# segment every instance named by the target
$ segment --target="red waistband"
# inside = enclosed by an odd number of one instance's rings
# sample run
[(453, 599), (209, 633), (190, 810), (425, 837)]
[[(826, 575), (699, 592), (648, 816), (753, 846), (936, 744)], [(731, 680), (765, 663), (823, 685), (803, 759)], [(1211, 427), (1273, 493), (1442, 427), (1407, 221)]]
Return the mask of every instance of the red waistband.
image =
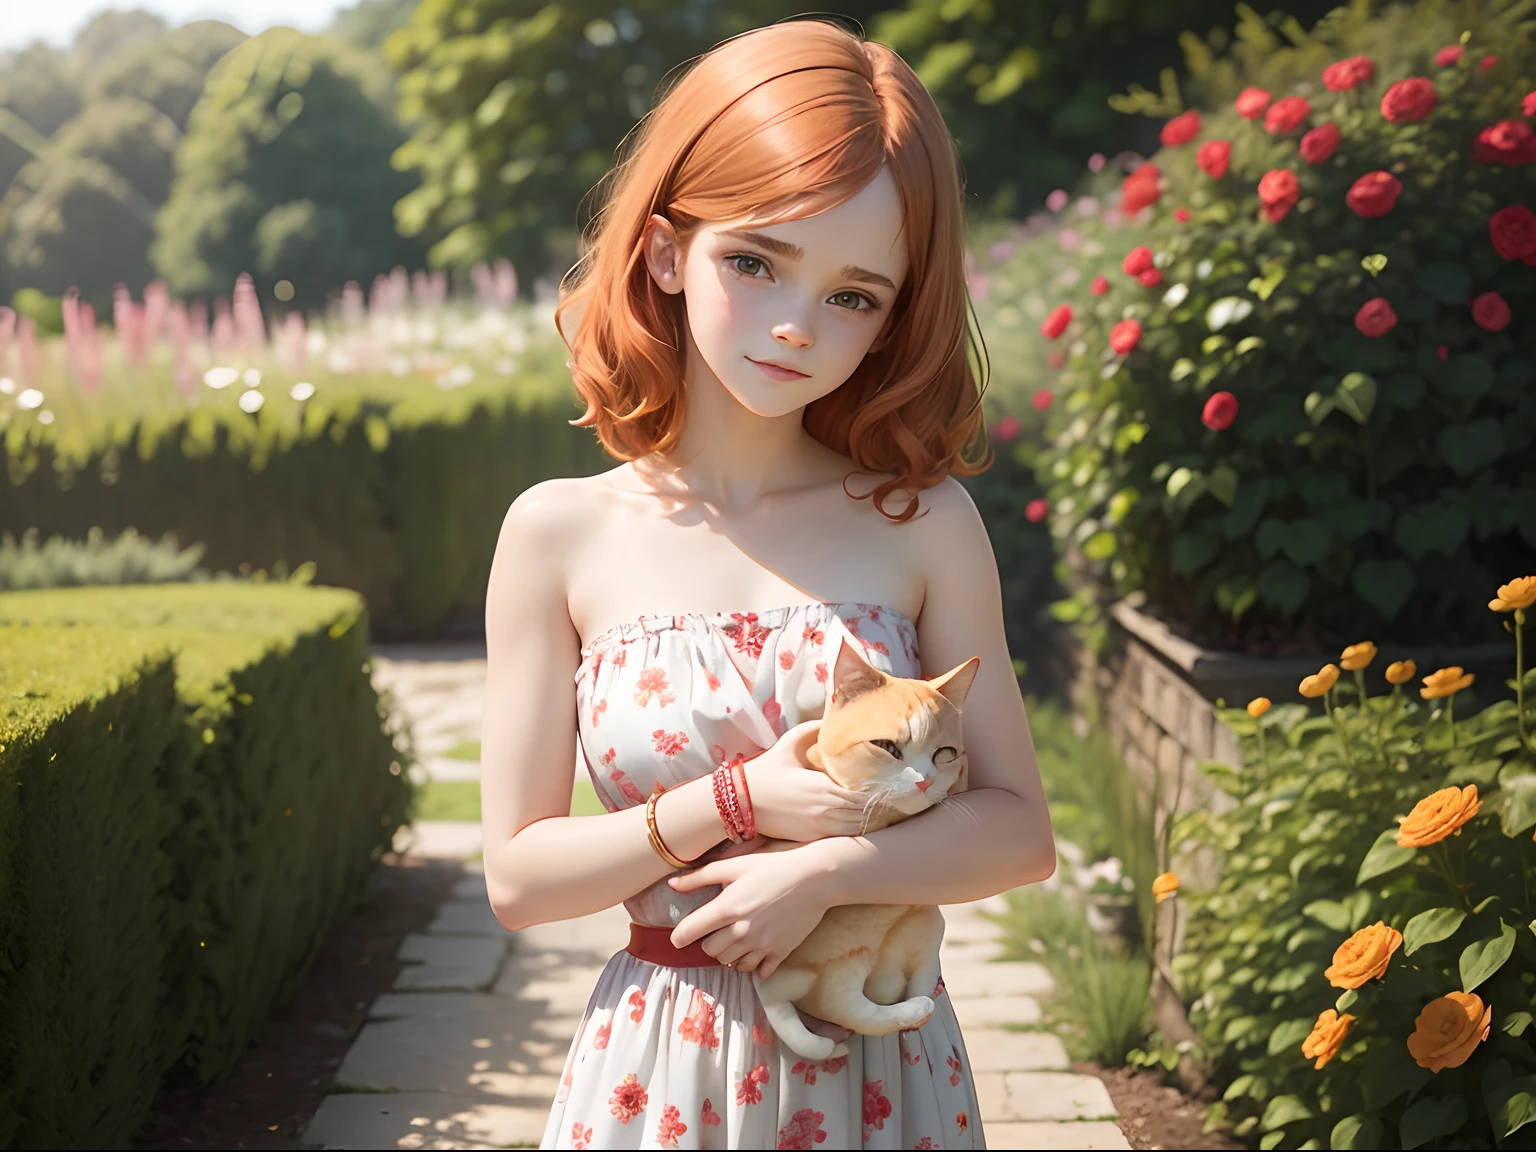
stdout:
[(696, 941), (684, 948), (677, 948), (671, 942), (672, 928), (646, 926), (631, 922), (630, 929), (630, 940), (626, 950), (639, 960), (660, 966), (683, 968), (715, 967), (720, 965), (717, 960), (704, 951), (701, 941)]

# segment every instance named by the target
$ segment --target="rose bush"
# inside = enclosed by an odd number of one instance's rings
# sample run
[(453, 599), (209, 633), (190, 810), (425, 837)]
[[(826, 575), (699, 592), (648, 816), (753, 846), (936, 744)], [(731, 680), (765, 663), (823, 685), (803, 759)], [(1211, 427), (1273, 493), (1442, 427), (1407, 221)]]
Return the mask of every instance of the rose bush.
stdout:
[[(1057, 543), (1073, 572), (1072, 596), (1055, 609), (1099, 645), (1107, 603), (1140, 590), (1149, 610), (1198, 642), (1262, 654), (1282, 647), (1319, 652), (1344, 644), (1364, 621), (1384, 640), (1471, 644), (1492, 639), (1469, 594), (1536, 547), (1536, 476), (1528, 462), (1536, 419), (1536, 167), (1524, 160), (1524, 104), (1536, 62), (1524, 9), (1511, 0), (1460, 8), (1445, 0), (1426, 0), (1411, 7), (1341, 9), (1308, 33), (1291, 24), (1285, 36), (1251, 12), (1224, 54), (1189, 36), (1189, 89), (1201, 95), (1196, 133), (1184, 119), (1169, 145), (1124, 179), (1116, 229), (1107, 228), (1101, 190), (1089, 219), (1064, 206), (1050, 227), (1019, 243), (992, 280), (991, 317), (1038, 297), (1038, 316), (1070, 303), (1074, 319), (1055, 340), (1012, 346), (1005, 372), (1056, 392), (1035, 458)], [(1172, 119), (1187, 115), (1171, 75), (1162, 94), (1134, 91), (1116, 106)], [(1125, 277), (1119, 265), (1138, 246), (1150, 250), (1156, 285)], [(1239, 415), (1219, 430), (1201, 418), (1215, 392), (1235, 397)], [(1433, 55), (1467, 31), (1469, 51), (1440, 68)], [(1497, 64), (1478, 63), (1497, 44)]]

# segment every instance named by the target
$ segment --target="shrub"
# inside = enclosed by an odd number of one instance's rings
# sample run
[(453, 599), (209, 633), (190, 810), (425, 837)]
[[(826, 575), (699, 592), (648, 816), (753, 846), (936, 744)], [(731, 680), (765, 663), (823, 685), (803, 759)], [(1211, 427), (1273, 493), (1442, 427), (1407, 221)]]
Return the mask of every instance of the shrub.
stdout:
[[(1055, 534), (1088, 578), (1071, 613), (1091, 622), (1106, 600), (1144, 589), (1154, 610), (1208, 644), (1269, 651), (1279, 643), (1325, 651), (1368, 623), (1380, 639), (1463, 644), (1483, 637), (1488, 626), (1468, 604), (1536, 544), (1536, 487), (1521, 455), (1536, 436), (1536, 404), (1525, 389), (1536, 347), (1536, 281), (1520, 254), (1532, 246), (1519, 211), (1536, 205), (1522, 104), (1536, 59), (1527, 4), (1508, 0), (1468, 7), (1427, 0), (1410, 7), (1340, 9), (1309, 34), (1293, 26), (1287, 46), (1249, 12), (1229, 56), (1187, 36), (1190, 69), (1219, 102), (1201, 109), (1198, 135), (1164, 149), (1127, 179), (1121, 196), (1144, 202), (1137, 219), (1153, 266), (1133, 275), (1118, 266), (1134, 245), (1122, 235), (1099, 262), (1084, 260), (1076, 285), (1043, 291), (1042, 309), (1070, 303), (1074, 319), (1052, 346), (1066, 351), (1039, 463)], [(1373, 75), (1335, 92), (1322, 81), (1323, 67), (1365, 54)], [(1183, 111), (1172, 77), (1162, 98), (1141, 92), (1122, 105), (1165, 116)], [(1465, 55), (1441, 68), (1431, 58), (1468, 28)], [(1327, 140), (1304, 135), (1331, 122), (1340, 130), (1335, 151)], [(1103, 271), (1111, 290), (1096, 297), (1088, 289), (1092, 272)]]
[(1453, 719), (1454, 699), (1470, 679), (1457, 669), (1426, 671), (1393, 663), (1387, 692), (1367, 666), (1380, 663), (1374, 644), (1352, 645), (1339, 662), (1302, 681), (1301, 695), (1324, 700), (1323, 716), (1299, 704), (1219, 712), (1244, 744), (1241, 769), (1210, 763), (1200, 769), (1237, 802), (1233, 808), (1178, 817), (1176, 839), (1224, 854), (1224, 872), (1212, 892), (1179, 897), (1192, 907), (1183, 948), (1173, 967), (1194, 1002), (1191, 1019), (1226, 1088), (1217, 1110), (1241, 1136), (1263, 1132), (1261, 1147), (1528, 1147), (1536, 1111), (1536, 939), (1532, 930), (1536, 855), (1530, 843), (1536, 819), (1536, 756), (1523, 699), (1536, 689), (1536, 671), (1525, 672), (1518, 630), (1536, 593), (1536, 577), (1504, 587), (1494, 604), (1515, 617), (1517, 700), (1497, 702), (1472, 718)]
[(0, 1112), (13, 1129), (0, 1138), (27, 1146), (119, 1146), (139, 1124), (164, 1071), (207, 1085), (229, 1072), (268, 1014), (292, 996), (330, 927), (360, 892), (361, 879), (406, 818), (411, 794), (407, 758), (369, 681), (365, 609), (355, 593), (272, 584), (213, 583), (0, 594), (0, 672), (22, 689), (0, 697), (0, 1011)]
[(195, 544), (182, 551), (171, 533), (157, 542), (147, 540), (128, 528), (108, 544), (100, 528), (93, 527), (83, 542), (55, 536), (40, 545), (36, 528), (27, 531), (19, 544), (9, 532), (0, 534), (0, 591), (41, 588), (176, 582), (211, 579), (210, 573), (196, 565), (205, 548)]

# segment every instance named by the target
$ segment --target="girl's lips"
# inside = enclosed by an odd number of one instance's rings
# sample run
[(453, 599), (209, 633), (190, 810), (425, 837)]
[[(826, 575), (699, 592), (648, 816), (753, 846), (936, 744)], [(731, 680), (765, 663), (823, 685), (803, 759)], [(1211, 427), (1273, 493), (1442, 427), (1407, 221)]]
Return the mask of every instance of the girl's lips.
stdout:
[(773, 380), (785, 381), (808, 378), (808, 374), (756, 361), (749, 357), (745, 357)]

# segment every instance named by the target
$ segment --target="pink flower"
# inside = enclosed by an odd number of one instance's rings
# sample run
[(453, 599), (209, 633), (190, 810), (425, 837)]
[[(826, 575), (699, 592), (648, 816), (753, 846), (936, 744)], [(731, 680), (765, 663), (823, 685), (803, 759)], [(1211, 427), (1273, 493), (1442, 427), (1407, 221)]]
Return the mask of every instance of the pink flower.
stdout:
[(1008, 442), (1016, 438), (1019, 433), (1019, 423), (1016, 417), (1010, 415), (1003, 418), (994, 426), (993, 436), (997, 441)]
[(1268, 91), (1254, 87), (1249, 87), (1240, 92), (1234, 102), (1234, 106), (1238, 114), (1243, 118), (1251, 120), (1256, 119), (1263, 115), (1271, 100), (1271, 95)]
[(1110, 289), (1110, 284), (1107, 278), (1102, 275), (1097, 275), (1090, 284), (1090, 291), (1093, 296), (1101, 296), (1107, 293)]
[(1427, 117), (1437, 105), (1438, 95), (1431, 81), (1420, 76), (1396, 82), (1389, 87), (1382, 100), (1381, 112), (1386, 119), (1395, 123), (1408, 123), (1421, 121)]
[(1465, 50), (1461, 44), (1455, 44), (1440, 49), (1433, 59), (1437, 67), (1447, 67), (1457, 62), (1463, 54)]
[(1337, 124), (1330, 121), (1322, 124), (1306, 133), (1299, 142), (1299, 153), (1303, 161), (1311, 165), (1319, 164), (1330, 158), (1336, 150), (1340, 141), (1341, 133)]
[(1191, 218), (1191, 214), (1188, 209), (1180, 207), (1174, 210), (1173, 215), (1174, 220), (1179, 223), (1183, 223), (1188, 222)]
[(1156, 203), (1161, 195), (1159, 184), (1160, 171), (1156, 165), (1149, 162), (1143, 164), (1123, 181), (1121, 209), (1127, 216), (1133, 216), (1142, 209)]
[(1389, 302), (1384, 298), (1378, 297), (1365, 302), (1357, 312), (1354, 323), (1358, 330), (1367, 337), (1378, 338), (1390, 332), (1397, 325), (1397, 317)]
[(1497, 56), (1491, 54), (1482, 58), (1479, 63), (1479, 70), (1486, 71), (1497, 65)]
[(1198, 113), (1191, 109), (1168, 121), (1163, 127), (1160, 134), (1160, 141), (1165, 146), (1177, 146), (1186, 143), (1195, 137), (1200, 131), (1201, 123)]
[(1046, 500), (1042, 498), (1035, 498), (1026, 505), (1025, 514), (1028, 521), (1035, 523), (1042, 521), (1048, 513), (1048, 505)]
[(1483, 329), (1492, 332), (1502, 331), (1511, 321), (1511, 310), (1508, 304), (1498, 292), (1487, 292), (1474, 298), (1471, 305), (1474, 322)]
[(1277, 101), (1267, 110), (1264, 120), (1265, 129), (1272, 135), (1286, 135), (1295, 130), (1311, 114), (1311, 104), (1305, 99), (1298, 96), (1288, 96)]
[(1154, 256), (1149, 247), (1139, 246), (1132, 249), (1123, 260), (1122, 269), (1127, 275), (1137, 276), (1154, 266)]
[(1119, 322), (1112, 328), (1109, 340), (1112, 350), (1119, 355), (1127, 355), (1137, 347), (1142, 334), (1142, 330), (1139, 322), (1133, 319), (1127, 319)]
[(1065, 189), (1055, 189), (1047, 196), (1046, 205), (1051, 212), (1059, 212), (1069, 203), (1069, 195)]
[(1384, 216), (1392, 210), (1402, 190), (1402, 183), (1389, 172), (1378, 170), (1360, 177), (1352, 186), (1346, 195), (1346, 203), (1355, 213), (1363, 218), (1372, 219)]
[(1225, 430), (1235, 421), (1239, 407), (1237, 399), (1229, 392), (1221, 391), (1210, 396), (1203, 407), (1202, 422), (1209, 428), (1216, 431)]
[(1196, 159), (1197, 165), (1211, 178), (1218, 179), (1225, 175), (1228, 169), (1232, 145), (1228, 140), (1212, 140), (1203, 144), (1197, 152)]
[(1482, 131), (1474, 146), (1472, 158), (1475, 162), (1489, 164), (1521, 165), (1536, 162), (1536, 132), (1528, 125), (1518, 120), (1503, 120)]
[(1297, 175), (1288, 169), (1272, 169), (1259, 181), (1258, 195), (1264, 215), (1272, 222), (1278, 222), (1284, 219), (1299, 200), (1299, 181)]
[(1032, 405), (1036, 410), (1043, 411), (1050, 407), (1054, 398), (1054, 393), (1049, 389), (1043, 388), (1036, 391), (1032, 397)]
[(1061, 336), (1072, 320), (1073, 311), (1070, 305), (1063, 304), (1053, 309), (1041, 326), (1042, 335), (1053, 340)]
[(1137, 278), (1140, 284), (1146, 287), (1154, 287), (1160, 283), (1162, 279), (1162, 274), (1159, 269), (1151, 267), (1138, 274)]
[(1536, 116), (1536, 89), (1524, 96), (1522, 102), (1522, 115), (1529, 117)]
[(1362, 55), (1340, 61), (1325, 68), (1322, 73), (1323, 84), (1331, 91), (1338, 92), (1350, 90), (1372, 79), (1375, 73), (1375, 65), (1370, 58)]
[(1499, 256), (1505, 260), (1524, 259), (1536, 254), (1536, 214), (1522, 204), (1501, 209), (1490, 217), (1489, 225), (1491, 242)]

